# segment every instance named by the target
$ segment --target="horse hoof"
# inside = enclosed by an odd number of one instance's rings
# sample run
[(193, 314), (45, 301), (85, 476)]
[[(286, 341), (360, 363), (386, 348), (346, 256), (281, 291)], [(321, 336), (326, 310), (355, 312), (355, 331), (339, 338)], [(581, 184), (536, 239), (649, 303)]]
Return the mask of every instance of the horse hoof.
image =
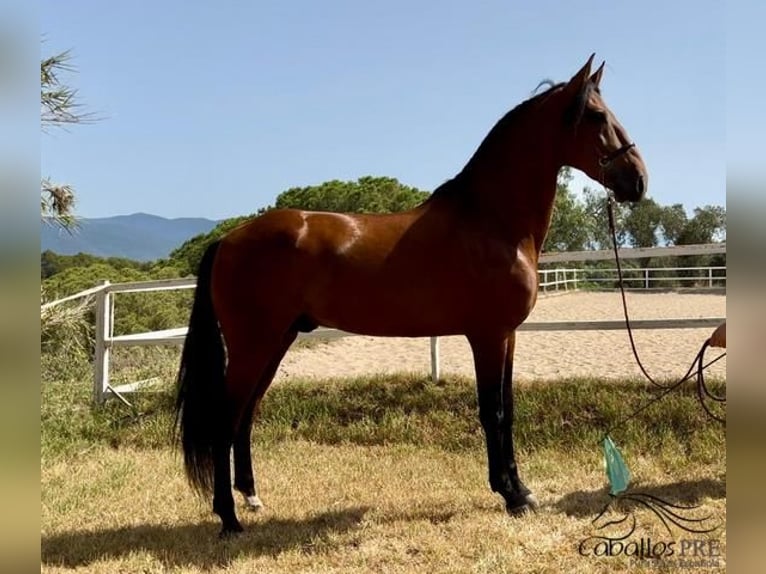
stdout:
[(249, 510), (253, 512), (260, 512), (264, 510), (264, 505), (260, 499), (256, 494), (252, 496), (245, 496), (245, 507)]
[(219, 534), (219, 538), (223, 540), (234, 538), (244, 531), (244, 530), (240, 523), (237, 521), (233, 523), (223, 525), (221, 532)]
[(525, 515), (537, 511), (539, 507), (539, 503), (534, 495), (529, 493), (520, 497), (517, 503), (513, 504), (506, 504), (506, 510), (509, 515), (516, 517)]

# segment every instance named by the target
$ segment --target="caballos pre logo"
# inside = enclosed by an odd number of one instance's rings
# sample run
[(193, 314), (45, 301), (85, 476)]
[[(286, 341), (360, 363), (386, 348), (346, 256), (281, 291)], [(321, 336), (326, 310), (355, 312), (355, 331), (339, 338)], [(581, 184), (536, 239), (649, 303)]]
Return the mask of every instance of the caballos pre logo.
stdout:
[[(721, 525), (709, 514), (701, 515), (700, 506), (684, 506), (671, 503), (651, 494), (632, 492), (612, 497), (610, 501), (592, 522), (597, 533), (581, 541), (577, 551), (583, 556), (606, 557), (624, 556), (636, 560), (655, 559), (676, 559), (678, 567), (713, 567), (718, 565), (718, 560), (722, 555), (720, 540), (702, 535), (710, 534), (719, 529)], [(669, 535), (669, 539), (659, 539), (646, 536), (636, 536), (638, 522), (634, 511), (639, 508), (647, 508), (663, 524)], [(671, 524), (684, 533), (680, 538), (674, 539)], [(611, 518), (607, 513), (610, 509), (616, 512), (617, 518)]]

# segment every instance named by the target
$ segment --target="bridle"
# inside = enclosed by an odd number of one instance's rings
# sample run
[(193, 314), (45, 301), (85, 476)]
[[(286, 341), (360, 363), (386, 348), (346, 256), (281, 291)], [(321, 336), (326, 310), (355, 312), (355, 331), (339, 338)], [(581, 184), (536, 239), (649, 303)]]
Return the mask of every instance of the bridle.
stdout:
[(618, 158), (637, 145), (633, 142), (630, 143), (626, 144), (615, 150), (599, 158), (599, 165), (601, 168), (605, 168), (609, 166), (614, 160)]

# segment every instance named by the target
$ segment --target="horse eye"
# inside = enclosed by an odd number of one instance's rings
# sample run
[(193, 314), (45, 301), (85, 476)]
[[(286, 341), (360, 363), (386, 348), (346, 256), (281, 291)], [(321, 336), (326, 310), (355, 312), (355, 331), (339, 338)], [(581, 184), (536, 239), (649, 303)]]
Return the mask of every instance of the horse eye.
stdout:
[(602, 110), (588, 110), (587, 115), (592, 121), (600, 123), (606, 123), (608, 118), (606, 112)]

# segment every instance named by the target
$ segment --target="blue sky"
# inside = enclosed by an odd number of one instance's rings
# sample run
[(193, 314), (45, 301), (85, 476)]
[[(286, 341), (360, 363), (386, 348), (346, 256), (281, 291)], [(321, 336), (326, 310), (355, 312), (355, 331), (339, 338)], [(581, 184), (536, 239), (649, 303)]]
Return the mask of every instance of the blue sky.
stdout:
[[(114, 3), (91, 1), (68, 3), (46, 0), (40, 6), (43, 55), (70, 48), (78, 71), (66, 79), (78, 89), (87, 108), (103, 118), (97, 123), (42, 135), (41, 174), (74, 185), (78, 194), (77, 214), (86, 218), (148, 211), (165, 217), (199, 216), (214, 219), (253, 213), (287, 188), (368, 175), (386, 175), (428, 191), (459, 171), (497, 119), (528, 96), (542, 79), (567, 80), (593, 52), (607, 63), (601, 91), (641, 150), (650, 172), (650, 195), (662, 204), (681, 203), (688, 209), (705, 204), (726, 204), (725, 13), (723, 3), (694, 0), (631, 3), (610, 1), (433, 1), (213, 2), (169, 0)], [(574, 181), (578, 187), (590, 183), (583, 175)]]

